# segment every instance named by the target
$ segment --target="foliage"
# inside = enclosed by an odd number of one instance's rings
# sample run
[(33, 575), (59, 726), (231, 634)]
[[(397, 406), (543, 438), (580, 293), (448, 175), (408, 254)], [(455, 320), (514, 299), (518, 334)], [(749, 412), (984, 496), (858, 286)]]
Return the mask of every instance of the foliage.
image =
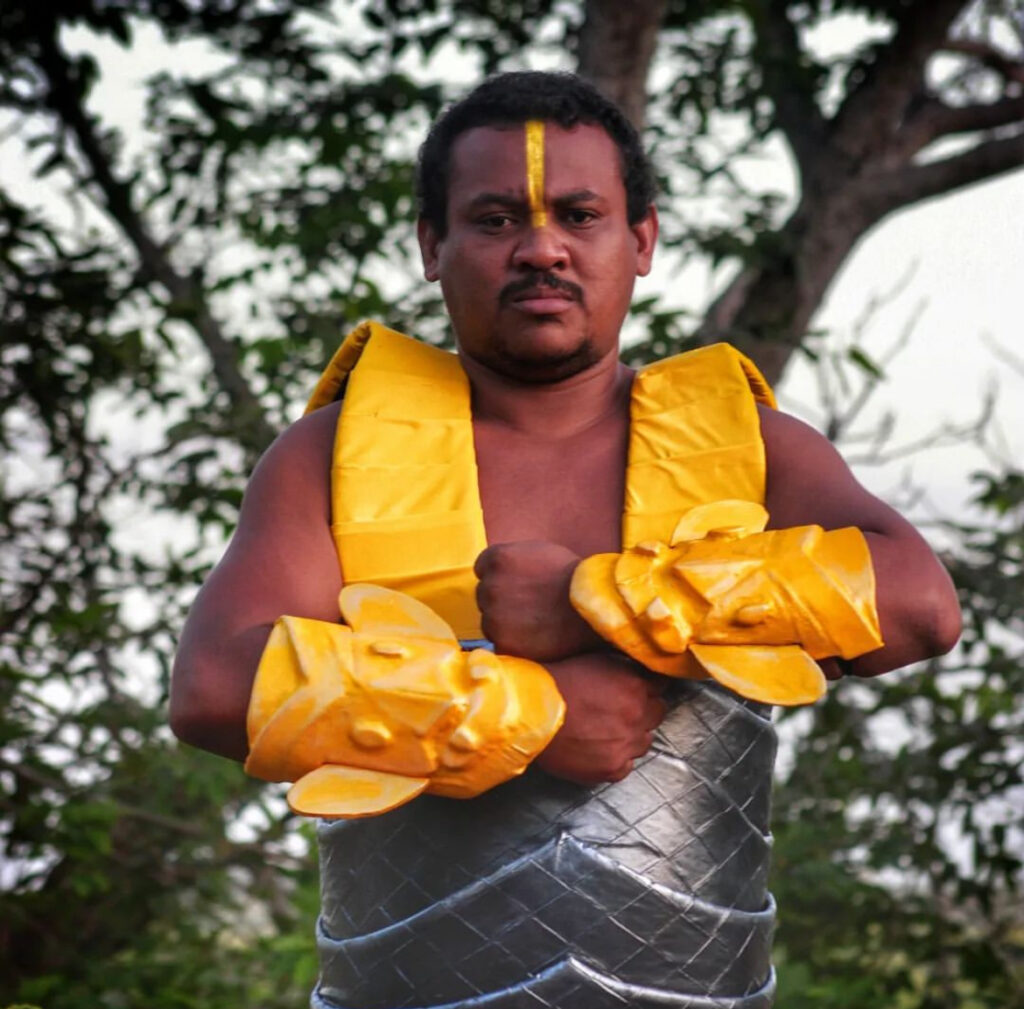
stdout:
[[(0, 530), (5, 601), (0, 620), (0, 1000), (63, 1007), (299, 1006), (311, 979), (316, 885), (306, 837), (273, 796), (228, 764), (174, 745), (164, 724), (169, 663), (186, 605), (234, 523), (246, 473), (259, 451), (295, 413), (346, 324), (367, 315), (444, 342), (437, 295), (416, 279), (410, 186), (415, 139), (453, 89), (440, 70), (461, 52), (467, 77), (572, 53), (598, 4), (464, 0), (327, 5), (326, 0), (61, 2), (0, 6), (0, 446)], [(989, 476), (983, 501), (994, 517), (979, 527), (963, 527), (956, 571), (970, 619), (966, 653), (954, 663), (868, 686), (843, 684), (801, 732), (808, 739), (778, 798), (783, 1004), (849, 1005), (1009, 1005), (1021, 965), (1014, 832), (987, 809), (1014, 789), (1010, 677), (1019, 664), (1021, 476)], [(882, 61), (886, 43), (921, 3), (783, 3), (669, 3), (661, 33), (661, 86), (649, 106), (650, 135), (665, 179), (667, 234), (680, 253), (738, 267), (769, 260), (789, 239), (782, 227), (789, 199), (745, 171), (780, 133), (782, 70), (826, 114)], [(790, 12), (802, 37), (838, 14), (859, 17), (868, 29), (865, 42), (830, 60), (768, 58), (759, 11)], [(123, 132), (104, 118), (99, 97), (108, 69), (133, 48), (160, 45), (171, 57), (146, 80), (143, 133)], [(649, 338), (631, 353), (635, 361), (672, 352), (691, 340), (694, 321), (653, 299), (634, 308)], [(947, 102), (964, 108), (1013, 80), (992, 53), (943, 80)], [(872, 728), (887, 712), (904, 712), (911, 736), (898, 751), (884, 750)], [(1006, 6), (988, 1), (963, 17), (987, 43)], [(969, 872), (949, 853), (947, 822), (973, 847)]]
[(963, 547), (949, 563), (960, 593), (966, 628), (960, 652), (919, 669), (867, 683), (843, 681), (811, 715), (802, 752), (777, 792), (775, 887), (780, 904), (781, 1004), (793, 1006), (893, 1004), (918, 1009), (942, 1006), (995, 1007), (1020, 1006), (1024, 987), (1024, 926), (1018, 901), (1023, 868), (1020, 802), (1024, 789), (1020, 744), (1024, 727), (1024, 712), (1012, 688), (1024, 658), (1024, 621), (1018, 606), (1024, 573), (1024, 474), (1011, 470), (998, 476), (980, 475), (977, 503), (987, 509), (990, 524), (958, 526)]

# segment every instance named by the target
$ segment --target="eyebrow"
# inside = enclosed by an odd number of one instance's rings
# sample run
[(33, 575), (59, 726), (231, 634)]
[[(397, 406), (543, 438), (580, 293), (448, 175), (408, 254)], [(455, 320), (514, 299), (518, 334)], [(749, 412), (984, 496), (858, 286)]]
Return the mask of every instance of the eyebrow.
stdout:
[(562, 194), (554, 198), (552, 202), (557, 205), (569, 205), (578, 203), (598, 201), (602, 199), (600, 195), (589, 189), (581, 189)]
[(505, 193), (485, 192), (479, 194), (472, 199), (468, 205), (469, 210), (474, 210), (481, 207), (494, 205), (513, 208), (520, 208), (526, 205), (525, 195), (516, 195)]
[[(485, 192), (479, 194), (472, 199), (468, 206), (471, 211), (481, 207), (494, 205), (519, 209), (527, 205), (525, 194), (521, 195), (493, 192)], [(589, 189), (581, 189), (568, 192), (555, 197), (552, 201), (556, 206), (566, 206), (581, 203), (601, 200), (600, 195)]]

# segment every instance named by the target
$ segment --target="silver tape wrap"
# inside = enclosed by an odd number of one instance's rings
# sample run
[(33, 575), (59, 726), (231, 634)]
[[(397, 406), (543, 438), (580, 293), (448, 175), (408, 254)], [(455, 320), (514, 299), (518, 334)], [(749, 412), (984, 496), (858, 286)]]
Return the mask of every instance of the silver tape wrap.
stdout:
[(323, 822), (319, 830), (323, 910), (317, 927), (322, 976), (311, 1002), (313, 1009), (521, 1009), (583, 1009), (667, 1007), (678, 1009), (768, 1009), (775, 993), (770, 953), (775, 907), (766, 886), (771, 840), (768, 828), (770, 788), (776, 741), (768, 710), (706, 683), (674, 683), (674, 705), (650, 752), (624, 781), (594, 789), (580, 788), (534, 770), (469, 802), (422, 797), (392, 813), (364, 820)]

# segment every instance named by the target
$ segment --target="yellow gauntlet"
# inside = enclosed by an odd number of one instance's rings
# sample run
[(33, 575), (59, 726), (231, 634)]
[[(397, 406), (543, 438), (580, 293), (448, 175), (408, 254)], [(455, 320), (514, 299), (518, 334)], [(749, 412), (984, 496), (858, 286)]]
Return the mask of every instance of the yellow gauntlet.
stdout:
[(767, 703), (791, 705), (813, 702), (824, 694), (825, 678), (814, 659), (837, 655), (848, 659), (881, 646), (871, 559), (863, 534), (854, 527), (826, 532), (818, 525), (763, 532), (769, 515), (759, 504), (743, 501), (721, 501), (692, 508), (679, 522), (669, 544), (644, 541), (620, 554), (598, 554), (578, 564), (569, 590), (574, 607), (604, 637), (652, 670), (678, 677), (713, 678), (745, 697)]
[(522, 772), (550, 741), (563, 721), (565, 705), (550, 675), (542, 666), (524, 659), (495, 655), (483, 649), (463, 653), (450, 627), (429, 608), (409, 596), (373, 585), (353, 585), (344, 587), (338, 600), (345, 625), (284, 615), (275, 623), (255, 677), (246, 721), (250, 750), (244, 769), (252, 775), (272, 781), (294, 781), (287, 800), (296, 813), (326, 817), (360, 817), (386, 812), (426, 791), (458, 798), (470, 798)]

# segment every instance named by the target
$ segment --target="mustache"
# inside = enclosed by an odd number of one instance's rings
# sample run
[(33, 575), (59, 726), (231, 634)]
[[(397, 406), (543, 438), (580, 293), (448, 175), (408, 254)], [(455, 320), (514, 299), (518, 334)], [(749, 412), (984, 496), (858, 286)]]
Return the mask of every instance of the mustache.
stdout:
[(561, 278), (550, 272), (537, 272), (511, 282), (502, 289), (499, 295), (499, 302), (503, 305), (508, 304), (519, 295), (540, 288), (546, 288), (563, 293), (575, 301), (582, 303), (584, 299), (584, 293), (582, 287), (570, 281)]

